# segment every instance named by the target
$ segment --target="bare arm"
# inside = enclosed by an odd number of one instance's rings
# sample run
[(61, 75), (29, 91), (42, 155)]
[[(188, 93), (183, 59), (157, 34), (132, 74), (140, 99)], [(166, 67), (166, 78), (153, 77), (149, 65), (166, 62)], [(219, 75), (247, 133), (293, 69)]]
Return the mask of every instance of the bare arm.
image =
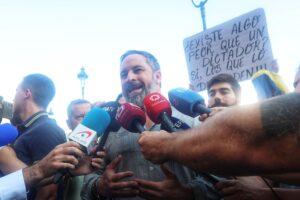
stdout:
[(27, 165), (22, 162), (22, 161), (18, 159), (14, 151), (11, 147), (7, 146), (4, 147), (0, 149), (0, 172), (1, 170), (4, 174), (8, 174), (14, 172), (27, 166)]
[(300, 151), (298, 139), (299, 135), (300, 113), (300, 94), (294, 93), (271, 99), (262, 103), (257, 103), (252, 105), (232, 107), (225, 110), (208, 119), (197, 128), (188, 130), (178, 134), (171, 134), (164, 132), (157, 134), (149, 132), (144, 133), (139, 140), (143, 154), (148, 159), (154, 162), (159, 163), (169, 160), (174, 160), (199, 171), (206, 171), (221, 174), (254, 174), (267, 172), (268, 173), (279, 173), (300, 170)]

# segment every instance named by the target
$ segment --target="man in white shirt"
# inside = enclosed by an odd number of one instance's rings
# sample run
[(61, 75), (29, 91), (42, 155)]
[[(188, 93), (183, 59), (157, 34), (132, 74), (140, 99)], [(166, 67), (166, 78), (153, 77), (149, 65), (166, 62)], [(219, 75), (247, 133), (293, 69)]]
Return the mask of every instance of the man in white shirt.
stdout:
[(84, 153), (80, 149), (80, 145), (74, 142), (69, 142), (59, 145), (54, 149), (45, 157), (41, 160), (35, 164), (31, 166), (15, 172), (1, 178), (0, 179), (0, 200), (10, 200), (8, 199), (21, 200), (26, 199), (26, 189), (39, 185), (43, 185), (52, 182), (52, 177), (58, 170), (63, 169), (67, 169), (71, 170), (72, 175), (82, 175), (86, 174), (91, 173), (89, 169), (88, 171), (86, 165), (91, 165), (96, 168), (99, 168), (102, 161), (102, 158), (92, 158), (90, 163), (87, 162), (85, 165), (78, 166), (79, 160), (84, 157)]

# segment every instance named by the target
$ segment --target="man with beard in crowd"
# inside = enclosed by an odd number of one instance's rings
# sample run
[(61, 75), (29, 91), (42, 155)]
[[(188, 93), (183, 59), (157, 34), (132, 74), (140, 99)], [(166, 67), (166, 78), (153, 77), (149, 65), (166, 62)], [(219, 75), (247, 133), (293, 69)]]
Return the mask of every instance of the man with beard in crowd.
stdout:
[[(239, 84), (234, 77), (228, 74), (221, 74), (212, 78), (207, 84), (209, 100), (208, 106), (212, 108), (212, 113), (209, 115), (211, 116), (224, 109), (226, 109), (226, 107), (238, 105), (240, 101), (241, 92), (241, 88)], [(236, 180), (232, 180), (220, 181), (217, 185), (223, 195), (229, 197), (233, 199), (239, 199), (245, 197), (248, 199), (258, 200), (273, 199), (274, 197), (272, 192), (264, 182), (268, 181), (261, 177), (257, 176), (245, 177), (236, 177)], [(279, 183), (280, 188), (277, 187), (272, 189), (278, 193), (274, 194), (285, 198), (286, 199), (298, 199), (294, 197), (296, 197), (300, 194), (300, 190), (293, 186), (287, 185)], [(205, 119), (207, 115), (200, 116), (200, 120)], [(297, 74), (294, 82), (297, 83)], [(298, 91), (295, 83), (295, 91)], [(271, 175), (269, 178), (273, 178)], [(299, 71), (298, 74), (299, 77)]]
[[(40, 74), (31, 74), (24, 77), (17, 89), (16, 92), (13, 105), (13, 116), (12, 123), (17, 126), (20, 135), (13, 144), (13, 148), (16, 153), (17, 157), (27, 165), (31, 165), (45, 157), (48, 153), (58, 145), (66, 142), (66, 137), (64, 131), (58, 126), (54, 120), (49, 118), (46, 110), (48, 105), (55, 95), (55, 86), (51, 79), (44, 75)], [(28, 199), (55, 199), (57, 196), (57, 186), (53, 184), (42, 188), (38, 192), (32, 188), (28, 194)]]
[[(173, 162), (161, 166), (152, 164), (144, 159), (141, 153), (137, 142), (139, 135), (138, 133), (133, 133), (121, 128), (118, 132), (110, 134), (106, 144), (106, 149), (107, 155), (105, 159), (107, 164), (105, 168), (97, 173), (85, 176), (84, 185), (82, 192), (83, 199), (129, 199), (133, 200), (148, 199), (176, 199), (180, 200), (191, 199), (218, 199), (218, 194), (211, 185), (207, 183), (194, 172), (183, 166)], [(121, 57), (120, 74), (123, 95), (126, 101), (137, 105), (143, 107), (143, 98), (151, 92), (161, 92), (161, 74), (160, 67), (155, 57), (149, 52), (132, 50), (127, 52)], [(160, 125), (156, 125), (148, 117), (145, 126), (146, 130), (160, 130)], [(193, 118), (180, 118), (191, 126)]]
[[(239, 105), (241, 98), (241, 89), (240, 85), (236, 79), (232, 75), (228, 74), (219, 74), (208, 81), (207, 85), (208, 97), (208, 107), (210, 107), (212, 111), (209, 116), (205, 113), (198, 118), (202, 121), (206, 120), (207, 117), (211, 117), (218, 112), (219, 112), (228, 107)], [(231, 177), (230, 180), (224, 180), (219, 182), (219, 185), (222, 185), (220, 192), (226, 197), (238, 193), (239, 197), (242, 196), (246, 197), (246, 195), (248, 199), (265, 199), (267, 195), (263, 195), (263, 189), (258, 193), (257, 191), (263, 188), (267, 188), (265, 181), (267, 181), (258, 176), (245, 176), (241, 177)], [(228, 193), (228, 188), (230, 189)]]

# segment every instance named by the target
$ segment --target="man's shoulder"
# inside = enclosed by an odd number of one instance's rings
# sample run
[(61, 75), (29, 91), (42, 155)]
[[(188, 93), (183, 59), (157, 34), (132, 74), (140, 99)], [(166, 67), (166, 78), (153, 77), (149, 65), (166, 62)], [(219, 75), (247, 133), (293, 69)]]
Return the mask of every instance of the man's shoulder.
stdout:
[(60, 134), (64, 134), (64, 132), (62, 128), (58, 126), (55, 120), (50, 118), (46, 118), (41, 121), (34, 126), (32, 127), (32, 131), (36, 132), (43, 131), (45, 133)]

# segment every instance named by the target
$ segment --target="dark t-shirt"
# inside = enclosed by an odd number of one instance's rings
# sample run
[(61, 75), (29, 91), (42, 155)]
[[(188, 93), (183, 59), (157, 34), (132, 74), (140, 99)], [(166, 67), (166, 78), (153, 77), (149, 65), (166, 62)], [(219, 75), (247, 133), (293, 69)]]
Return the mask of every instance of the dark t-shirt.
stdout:
[[(22, 124), (18, 128), (19, 132), (19, 136), (14, 143), (13, 146), (14, 149), (18, 158), (28, 165), (31, 165), (37, 161), (42, 159), (44, 157), (52, 150), (58, 145), (66, 142), (66, 136), (63, 130), (58, 126), (54, 120), (49, 118), (46, 112), (38, 112), (32, 116)], [(28, 196), (28, 199), (33, 199), (36, 193), (34, 192)]]

